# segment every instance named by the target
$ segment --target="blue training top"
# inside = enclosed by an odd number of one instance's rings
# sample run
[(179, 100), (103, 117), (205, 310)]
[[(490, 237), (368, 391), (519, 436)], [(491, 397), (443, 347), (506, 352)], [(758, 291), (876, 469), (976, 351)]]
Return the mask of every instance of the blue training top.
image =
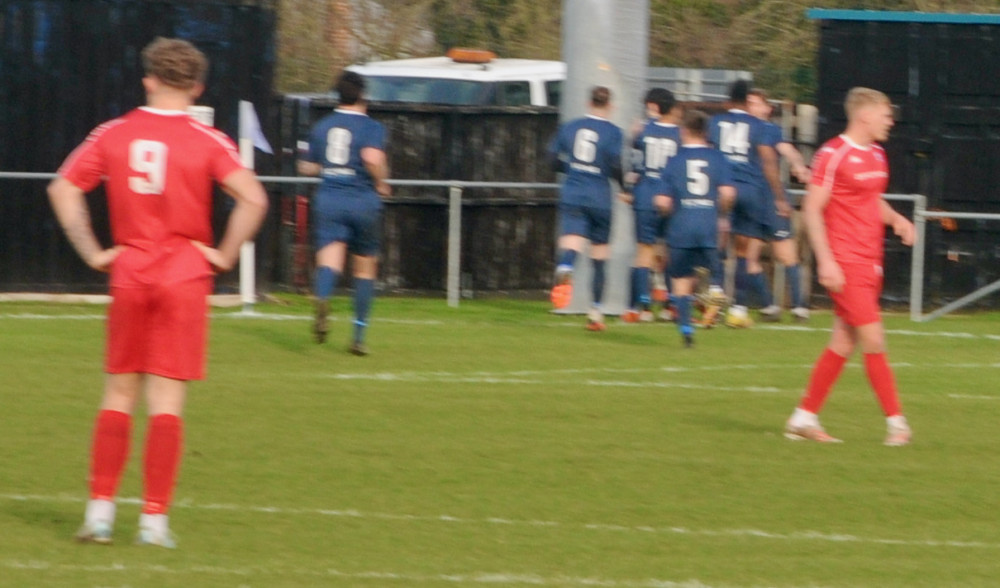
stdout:
[(766, 123), (744, 111), (735, 109), (715, 116), (711, 119), (709, 127), (709, 141), (724, 154), (732, 166), (732, 177), (735, 182), (744, 184), (765, 185), (766, 183), (758, 151), (759, 145), (768, 145), (766, 136), (768, 132), (765, 127)]
[(673, 248), (717, 248), (717, 228), (719, 197), (719, 186), (732, 186), (731, 167), (724, 155), (712, 147), (700, 145), (681, 146), (677, 155), (671, 159), (663, 171), (657, 194), (666, 194), (672, 198), (673, 204), (667, 239), (668, 245)]
[(561, 191), (561, 203), (607, 209), (611, 208), (612, 192), (608, 179), (620, 179), (622, 171), (622, 151), (624, 135), (621, 129), (608, 120), (593, 116), (588, 116), (567, 122), (559, 130), (557, 135), (548, 148), (549, 154), (557, 163), (557, 170), (566, 174)]
[(641, 152), (642, 157), (636, 170), (640, 175), (633, 192), (634, 196), (633, 207), (637, 210), (654, 210), (653, 197), (656, 193), (662, 171), (669, 161), (678, 151), (681, 142), (679, 127), (675, 125), (651, 121), (644, 128), (634, 141), (633, 148)]
[(365, 114), (339, 109), (315, 123), (310, 132), (308, 152), (304, 159), (322, 165), (321, 175), (322, 181), (316, 196), (320, 205), (351, 209), (365, 209), (381, 207), (381, 200), (375, 191), (373, 178), (365, 167), (361, 157), (362, 148), (370, 147), (385, 151), (385, 127)]

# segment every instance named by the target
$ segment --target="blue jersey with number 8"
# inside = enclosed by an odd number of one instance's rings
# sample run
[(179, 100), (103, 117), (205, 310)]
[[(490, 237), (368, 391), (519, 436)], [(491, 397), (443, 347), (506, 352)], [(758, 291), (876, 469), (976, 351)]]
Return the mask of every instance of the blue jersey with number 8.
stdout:
[(381, 205), (381, 200), (375, 191), (373, 179), (365, 167), (361, 157), (362, 149), (369, 147), (385, 151), (385, 127), (363, 113), (338, 109), (315, 124), (310, 133), (308, 151), (304, 159), (322, 165), (320, 175), (322, 182), (316, 197), (335, 199), (340, 207), (361, 208)]

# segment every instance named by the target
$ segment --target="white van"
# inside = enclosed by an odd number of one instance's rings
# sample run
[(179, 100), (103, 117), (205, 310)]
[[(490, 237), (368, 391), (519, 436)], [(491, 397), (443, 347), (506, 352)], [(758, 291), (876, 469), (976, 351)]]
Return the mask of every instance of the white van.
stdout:
[(350, 66), (345, 69), (361, 74), (366, 78), (368, 99), (373, 102), (398, 102), (456, 105), (531, 106), (559, 106), (562, 84), (566, 76), (566, 67), (563, 62), (538, 60), (499, 58), (490, 51), (463, 49), (451, 49), (446, 56), (382, 61)]

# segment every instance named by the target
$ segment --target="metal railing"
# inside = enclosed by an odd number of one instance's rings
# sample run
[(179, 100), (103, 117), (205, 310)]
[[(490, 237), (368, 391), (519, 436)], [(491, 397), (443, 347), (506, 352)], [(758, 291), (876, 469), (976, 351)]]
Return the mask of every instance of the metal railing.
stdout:
[[(461, 257), (462, 235), (462, 198), (464, 190), (474, 188), (501, 189), (558, 189), (561, 185), (553, 183), (485, 182), (452, 180), (448, 181), (432, 180), (403, 180), (395, 179), (387, 181), (391, 186), (414, 187), (449, 188), (448, 203), (448, 235), (446, 289), (447, 305), (458, 308), (461, 294)], [(271, 184), (319, 184), (321, 179), (311, 177), (259, 176), (261, 182)]]
[[(913, 219), (916, 235), (912, 251), (909, 304), (910, 318), (915, 322), (926, 322), (968, 305), (988, 295), (1000, 290), (1000, 280), (979, 289), (928, 314), (923, 314), (924, 270), (926, 255), (926, 227), (928, 219), (970, 219), (1000, 221), (1000, 213), (990, 213), (927, 211), (927, 197), (920, 194), (884, 194), (885, 199), (892, 201), (911, 202), (913, 206)], [(467, 189), (558, 189), (561, 185), (554, 183), (491, 182), (451, 180), (416, 180), (394, 179), (388, 181), (389, 185), (403, 187), (447, 188), (449, 215), (446, 288), (448, 306), (457, 307), (460, 299), (462, 204), (463, 191)], [(258, 176), (262, 183), (269, 184), (313, 185), (321, 183), (320, 178), (296, 176)], [(10, 179), (31, 180), (51, 180), (57, 176), (53, 173), (19, 172), (0, 172), (0, 180)], [(800, 197), (804, 194), (804, 190), (788, 190), (789, 194)]]

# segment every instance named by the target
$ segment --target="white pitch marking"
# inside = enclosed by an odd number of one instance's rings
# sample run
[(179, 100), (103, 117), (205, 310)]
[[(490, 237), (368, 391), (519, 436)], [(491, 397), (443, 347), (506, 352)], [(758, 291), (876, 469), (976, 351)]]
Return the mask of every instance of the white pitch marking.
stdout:
[(0, 314), (0, 319), (18, 319), (41, 320), (58, 320), (62, 319), (69, 320), (98, 320), (105, 319), (107, 315), (89, 314), (72, 314), (50, 315), (31, 313), (20, 313), (18, 314)]
[[(215, 312), (210, 314), (212, 319), (229, 318), (251, 319), (275, 321), (312, 321), (314, 317), (303, 315), (256, 313), (252, 315), (244, 314), (237, 312)], [(55, 314), (19, 313), (17, 314), (0, 314), (0, 319), (51, 320), (65, 319), (70, 320), (106, 320), (106, 314)], [(390, 324), (413, 325), (444, 325), (444, 321), (429, 319), (425, 320), (417, 319), (398, 319), (373, 317), (373, 321)], [(330, 316), (329, 320), (333, 322), (352, 320), (344, 317)]]
[[(919, 331), (908, 329), (887, 329), (886, 334), (921, 337), (937, 337), (967, 339), (983, 339), (1000, 341), (1000, 335), (992, 334), (978, 334), (962, 332), (938, 331)], [(273, 313), (259, 313), (247, 314), (239, 312), (212, 312), (212, 318), (225, 318), (278, 321), (310, 321), (314, 318), (308, 315)], [(18, 319), (51, 320), (61, 319), (74, 320), (103, 320), (107, 316), (103, 314), (55, 314), (23, 313), (11, 314), (0, 314), (0, 319)], [(434, 319), (398, 319), (373, 317), (373, 321), (391, 324), (418, 325), (472, 324), (467, 321), (445, 321)], [(831, 328), (799, 325), (758, 325), (754, 329), (768, 331), (807, 332), (830, 332)], [(533, 323), (533, 326), (564, 326), (575, 327), (579, 326), (577, 322), (560, 321)], [(331, 316), (329, 320), (336, 321), (350, 320), (342, 317)], [(492, 323), (485, 322), (481, 324), (488, 325)]]
[[(555, 528), (630, 533), (716, 537), (743, 537), (795, 541), (807, 540), (824, 542), (893, 545), (908, 547), (948, 547), (970, 549), (1000, 549), (1000, 543), (943, 539), (937, 540), (933, 539), (923, 540), (876, 538), (845, 534), (833, 534), (810, 530), (783, 533), (749, 528), (717, 529), (697, 529), (673, 526), (629, 525), (602, 523), (566, 523), (555, 521), (510, 519), (497, 517), (491, 517), (480, 519), (459, 517), (448, 515), (419, 515), (361, 511), (354, 509), (310, 509), (252, 505), (222, 504), (197, 504), (189, 500), (181, 500), (173, 504), (175, 508), (256, 513), (275, 515), (316, 515), (344, 518), (417, 522), (431, 522), (466, 525), (494, 525)], [(24, 502), (61, 502), (84, 503), (83, 497), (7, 494), (0, 494), (0, 500)], [(134, 497), (123, 497), (116, 500), (120, 503), (140, 505), (142, 500)]]
[[(936, 337), (966, 339), (975, 339), (982, 338), (992, 340), (1000, 340), (1000, 336), (992, 334), (977, 334), (962, 332), (938, 331), (919, 331), (908, 329), (885, 329), (887, 334), (894, 335), (920, 337)], [(830, 332), (831, 328), (819, 327), (813, 327), (797, 325), (759, 325), (754, 328), (760, 330), (796, 332)]]
[(771, 387), (749, 386), (716, 386), (704, 384), (691, 384), (671, 382), (662, 382), (658, 381), (652, 382), (608, 381), (589, 380), (582, 383), (589, 386), (610, 387), (653, 388), (682, 389), (724, 391), (750, 392), (761, 393), (773, 393), (782, 392), (777, 388)]
[(948, 397), (956, 399), (984, 400), (1000, 400), (1000, 397), (996, 396), (984, 395), (955, 394), (954, 394), (948, 394)]
[(107, 574), (112, 573), (153, 573), (175, 575), (205, 575), (251, 577), (263, 575), (286, 577), (332, 578), (362, 580), (382, 580), (408, 584), (442, 582), (465, 585), (476, 584), (490, 584), (544, 586), (592, 586), (612, 588), (713, 588), (697, 580), (675, 581), (657, 579), (635, 580), (618, 580), (602, 578), (568, 576), (564, 575), (549, 577), (534, 574), (491, 572), (475, 572), (456, 574), (419, 574), (378, 571), (349, 572), (332, 568), (314, 569), (255, 566), (236, 568), (212, 566), (171, 567), (164, 565), (115, 563), (103, 565), (60, 564), (41, 560), (12, 560), (0, 560), (0, 566), (10, 569), (45, 572), (52, 571)]

